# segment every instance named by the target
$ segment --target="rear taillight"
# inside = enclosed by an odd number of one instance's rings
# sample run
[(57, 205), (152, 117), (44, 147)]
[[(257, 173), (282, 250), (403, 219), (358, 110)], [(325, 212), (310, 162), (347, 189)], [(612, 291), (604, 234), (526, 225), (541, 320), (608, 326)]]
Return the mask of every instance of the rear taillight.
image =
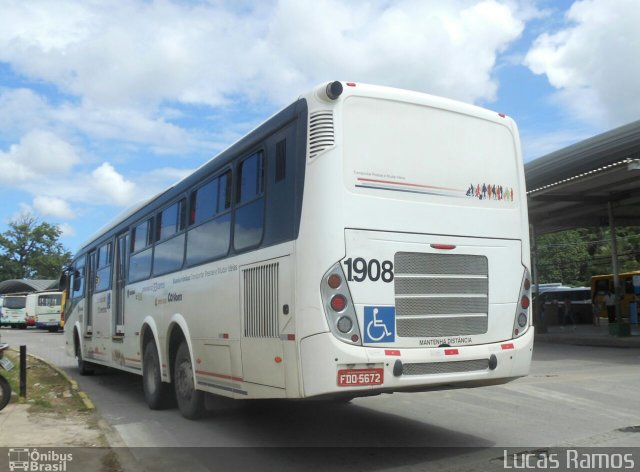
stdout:
[(524, 276), (521, 284), (521, 288), (519, 296), (519, 301), (516, 307), (513, 332), (513, 338), (518, 337), (525, 333), (530, 324), (530, 299), (531, 295), (530, 291), (531, 285), (531, 280), (529, 270), (525, 268)]
[(346, 308), (347, 304), (346, 298), (343, 295), (339, 294), (332, 296), (330, 304), (332, 309), (336, 312), (341, 312)]
[(361, 338), (355, 310), (347, 284), (343, 283), (344, 277), (341, 266), (338, 262), (328, 271), (322, 279), (321, 286), (321, 295), (325, 313), (330, 329), (335, 336), (342, 341), (351, 344), (356, 344), (361, 345)]

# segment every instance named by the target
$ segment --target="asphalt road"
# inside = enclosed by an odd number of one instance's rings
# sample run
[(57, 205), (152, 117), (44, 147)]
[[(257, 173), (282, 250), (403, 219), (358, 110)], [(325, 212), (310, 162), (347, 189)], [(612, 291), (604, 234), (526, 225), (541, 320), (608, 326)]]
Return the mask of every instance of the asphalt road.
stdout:
[[(363, 468), (386, 468), (388, 457), (393, 456), (393, 467), (421, 471), (421, 465), (454, 454), (457, 461), (468, 459), (471, 449), (458, 449), (456, 453), (444, 448), (465, 446), (486, 452), (483, 457), (495, 456), (497, 447), (521, 448), (575, 446), (640, 446), (640, 433), (625, 432), (620, 429), (640, 425), (640, 350), (560, 345), (542, 343), (535, 345), (531, 375), (502, 386), (421, 393), (405, 393), (358, 399), (344, 405), (325, 402), (245, 401), (214, 400), (209, 402), (210, 412), (199, 421), (184, 420), (177, 410), (150, 411), (144, 401), (140, 377), (108, 369), (88, 377), (79, 376), (73, 359), (64, 355), (64, 335), (32, 330), (1, 329), (1, 339), (14, 347), (26, 343), (29, 352), (44, 357), (66, 370), (93, 400), (100, 415), (115, 428), (127, 446), (187, 447), (192, 446), (312, 446), (343, 447), (347, 458), (352, 447), (366, 447), (373, 452), (391, 446), (417, 446), (391, 455), (371, 453)], [(313, 460), (313, 454), (288, 455), (277, 466)], [(259, 460), (265, 461), (265, 453), (261, 451)]]

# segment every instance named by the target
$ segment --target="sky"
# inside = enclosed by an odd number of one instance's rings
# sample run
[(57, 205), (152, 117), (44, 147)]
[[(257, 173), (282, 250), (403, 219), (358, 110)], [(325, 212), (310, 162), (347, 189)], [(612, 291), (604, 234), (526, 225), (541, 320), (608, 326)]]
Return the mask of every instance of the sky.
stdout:
[(60, 227), (62, 244), (74, 252), (93, 234), (128, 207), (159, 192), (185, 176), (315, 85), (335, 79), (405, 88), (464, 101), (511, 115), (519, 125), (525, 162), (640, 118), (640, 0), (349, 0), (189, 0), (0, 0), (0, 233), (19, 215), (29, 214)]

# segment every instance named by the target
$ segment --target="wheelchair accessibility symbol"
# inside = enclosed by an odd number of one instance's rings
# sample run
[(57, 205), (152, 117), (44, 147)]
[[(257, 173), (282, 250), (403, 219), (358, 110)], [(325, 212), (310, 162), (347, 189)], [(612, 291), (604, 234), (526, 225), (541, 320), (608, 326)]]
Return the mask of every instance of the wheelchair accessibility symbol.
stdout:
[(365, 326), (364, 341), (371, 343), (383, 343), (395, 341), (395, 307), (370, 307), (364, 306), (364, 322)]

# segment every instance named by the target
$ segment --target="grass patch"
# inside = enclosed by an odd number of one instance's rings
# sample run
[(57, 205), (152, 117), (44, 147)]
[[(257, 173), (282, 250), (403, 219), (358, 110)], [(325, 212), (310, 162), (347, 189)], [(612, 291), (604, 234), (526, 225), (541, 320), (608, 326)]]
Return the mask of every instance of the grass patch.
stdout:
[(45, 412), (58, 413), (64, 415), (87, 410), (76, 391), (72, 390), (67, 379), (45, 363), (31, 356), (27, 356), (27, 391), (26, 399), (19, 397), (19, 353), (10, 349), (4, 353), (13, 363), (15, 368), (8, 372), (3, 370), (2, 374), (8, 379), (13, 391), (12, 400), (31, 405), (29, 412)]

